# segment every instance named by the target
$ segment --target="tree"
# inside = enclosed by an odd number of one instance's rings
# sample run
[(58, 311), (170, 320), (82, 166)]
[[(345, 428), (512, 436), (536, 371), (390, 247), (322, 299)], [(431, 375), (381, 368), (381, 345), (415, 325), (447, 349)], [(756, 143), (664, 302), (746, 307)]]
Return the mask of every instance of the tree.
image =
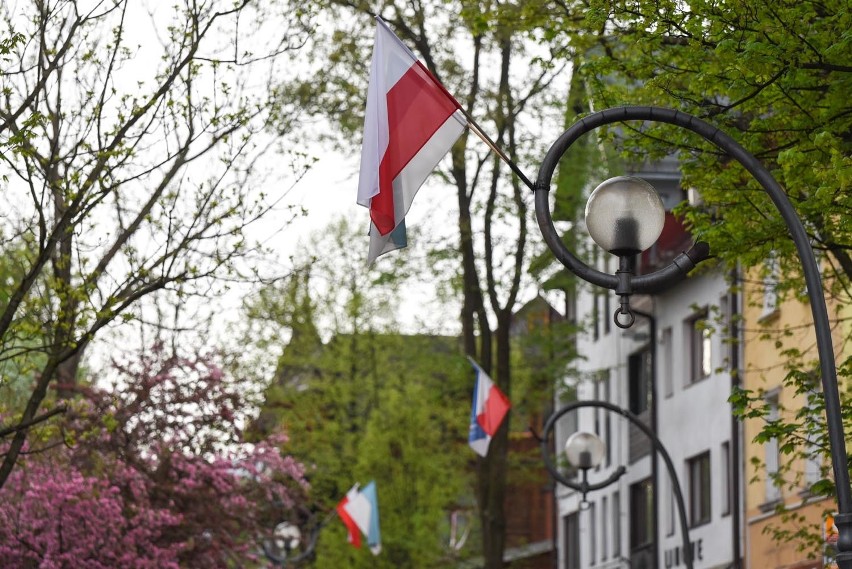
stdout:
[[(326, 81), (304, 86), (316, 104), (315, 109), (352, 133), (360, 133), (372, 22), (367, 16), (377, 11), (405, 43), (415, 51), (432, 74), (457, 97), (465, 109), (480, 122), (506, 152), (521, 168), (545, 152), (536, 126), (545, 123), (561, 94), (548, 89), (569, 63), (558, 48), (535, 54), (528, 48), (548, 25), (543, 5), (536, 2), (518, 5), (483, 2), (428, 2), (412, 3), (386, 1), (377, 6), (368, 2), (329, 2), (337, 40), (325, 60), (334, 64), (325, 68)], [(464, 133), (453, 149), (450, 166), (440, 174), (456, 192), (458, 232), (456, 242), (431, 253), (434, 264), (447, 266), (461, 302), (460, 317), (464, 352), (478, 361), (504, 392), (511, 393), (510, 324), (525, 280), (530, 239), (527, 232), (528, 214), (522, 182), (483, 144), (470, 140), (470, 133)], [(505, 496), (509, 421), (492, 441), (488, 457), (478, 462), (477, 495), (486, 568), (502, 566), (505, 541)]]
[(190, 358), (168, 357), (160, 345), (136, 361), (117, 364), (111, 389), (78, 386), (80, 394), (62, 425), (64, 447), (48, 444), (54, 437), (36, 437), (0, 494), (4, 504), (0, 517), (0, 559), (4, 566), (169, 567), (202, 567), (255, 564), (260, 537), (275, 525), (278, 506), (291, 511), (304, 502), (307, 486), (302, 465), (278, 451), (283, 439), (266, 439), (247, 445), (241, 435), (242, 414), (248, 406), (241, 383), (227, 376), (208, 357)]
[[(343, 524), (333, 521), (322, 530), (316, 552), (315, 567), (446, 567), (456, 554), (444, 540), (449, 536), (448, 513), (464, 507), (464, 497), (470, 495), (469, 466), (473, 457), (466, 443), (470, 406), (471, 373), (469, 364), (458, 354), (457, 338), (422, 334), (399, 334), (393, 314), (381, 307), (399, 296), (399, 283), (392, 273), (378, 274), (365, 268), (363, 251), (350, 246), (356, 235), (346, 222), (341, 220), (311, 239), (291, 278), (266, 288), (251, 300), (249, 314), (286, 331), (287, 340), (254, 428), (259, 433), (287, 432), (292, 439), (288, 449), (307, 466), (315, 515), (324, 519), (355, 482), (377, 481), (382, 531), (382, 554), (375, 558), (365, 549), (357, 550), (347, 543)], [(272, 348), (264, 339), (263, 349)]]
[[(852, 78), (852, 70), (845, 58), (850, 39), (844, 34), (852, 18), (845, 2), (768, 5), (757, 2), (707, 2), (701, 0), (665, 3), (641, 2), (574, 2), (562, 4), (560, 31), (568, 36), (583, 60), (580, 71), (598, 108), (628, 104), (654, 104), (682, 109), (718, 125), (766, 164), (786, 190), (810, 234), (815, 250), (822, 253), (828, 269), (827, 292), (847, 298), (851, 269), (849, 225), (836, 222), (849, 214), (850, 129), (852, 120), (847, 94)], [(763, 191), (747, 172), (683, 129), (632, 125), (624, 131), (627, 150), (634, 159), (680, 150), (684, 187), (699, 190), (704, 203), (701, 207), (683, 208), (695, 234), (710, 243), (716, 256), (751, 267), (764, 263), (771, 252), (782, 265), (781, 291), (802, 289), (796, 254), (783, 221)]]
[[(852, 162), (852, 108), (847, 95), (852, 84), (852, 68), (848, 60), (852, 16), (847, 2), (781, 3), (688, 0), (684, 2), (599, 2), (594, 0), (561, 3), (554, 32), (568, 39), (584, 60), (579, 70), (598, 109), (625, 104), (652, 104), (681, 109), (719, 126), (765, 164), (780, 183), (801, 218), (824, 269), (825, 294), (830, 297), (829, 305), (842, 306), (850, 302), (852, 227), (849, 223)], [(712, 252), (730, 265), (748, 269), (742, 278), (766, 280), (774, 264), (780, 272), (772, 280), (780, 301), (800, 299), (805, 288), (798, 257), (784, 221), (761, 187), (744, 169), (690, 132), (665, 126), (629, 124), (621, 126), (622, 150), (633, 160), (678, 150), (683, 174), (682, 186), (699, 192), (702, 204), (680, 207), (697, 239), (708, 241)], [(801, 345), (790, 345), (795, 330), (766, 331), (789, 361), (784, 387), (801, 396), (803, 404), (798, 411), (778, 420), (768, 420), (757, 439), (760, 443), (777, 438), (781, 452), (790, 458), (811, 455), (829, 456), (820, 396), (814, 395), (816, 363)], [(768, 417), (768, 407), (761, 393), (738, 390), (731, 397), (739, 414), (747, 418)], [(818, 496), (832, 496), (834, 489), (831, 480), (824, 480), (811, 489)], [(783, 467), (775, 478), (779, 485), (798, 483)], [(805, 533), (776, 528), (778, 539), (802, 538)], [(838, 365), (840, 378), (850, 378), (850, 359)], [(849, 409), (849, 390), (841, 389), (842, 409)]]
[(310, 11), (284, 2), (263, 5), (247, 2), (180, 2), (166, 13), (122, 0), (89, 3), (59, 0), (4, 5), (0, 18), (18, 34), (3, 40), (0, 76), (0, 172), (9, 209), (3, 221), (3, 253), (15, 252), (17, 278), (3, 283), (6, 302), (0, 308), (0, 359), (24, 370), (38, 364), (24, 407), (8, 417), (17, 426), (0, 468), (0, 487), (6, 482), (26, 441), (28, 424), (36, 418), (52, 384), (62, 396), (72, 393), (84, 349), (106, 328), (141, 316), (143, 298), (167, 293), (184, 305), (187, 298), (204, 291), (218, 277), (240, 278), (245, 271), (238, 259), (254, 250), (242, 230), (271, 207), (261, 188), (266, 170), (258, 160), (277, 146), (271, 130), (285, 136), (292, 125), (291, 103), (271, 81), (279, 82), (288, 55), (301, 46), (310, 28)]

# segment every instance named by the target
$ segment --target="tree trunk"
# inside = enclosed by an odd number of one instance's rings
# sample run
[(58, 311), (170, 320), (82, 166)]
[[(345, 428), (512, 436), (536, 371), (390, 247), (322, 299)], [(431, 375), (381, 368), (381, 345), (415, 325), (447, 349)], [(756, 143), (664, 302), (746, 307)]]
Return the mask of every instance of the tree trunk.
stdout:
[[(506, 522), (505, 507), (506, 481), (508, 469), (508, 448), (509, 416), (507, 415), (491, 442), (487, 457), (479, 461), (477, 472), (477, 491), (483, 539), (484, 569), (501, 569), (504, 565), (503, 558), (506, 542)], [(496, 366), (492, 377), (498, 387), (505, 393), (510, 393), (510, 336), (511, 310), (505, 310), (498, 313), (498, 324), (495, 332)]]
[(73, 396), (76, 390), (74, 389), (77, 383), (77, 377), (80, 364), (83, 356), (84, 348), (82, 347), (71, 356), (58, 364), (55, 374), (56, 378), (57, 397), (61, 399), (67, 399)]

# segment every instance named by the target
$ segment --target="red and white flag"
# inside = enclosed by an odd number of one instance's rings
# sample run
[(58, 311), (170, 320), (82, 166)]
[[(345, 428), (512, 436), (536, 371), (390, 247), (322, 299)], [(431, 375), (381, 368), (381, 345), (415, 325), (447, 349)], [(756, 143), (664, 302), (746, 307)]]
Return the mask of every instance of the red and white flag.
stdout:
[(368, 264), (372, 263), (378, 256), (406, 245), (404, 219), (419, 188), (462, 133), (467, 122), (459, 104), (388, 27), (378, 16), (368, 92), (357, 203), (370, 209), (371, 222)]
[(468, 357), (475, 370), (475, 383), (470, 421), (469, 436), (469, 446), (478, 454), (483, 457), (487, 456), (490, 443), (511, 407), (508, 397), (495, 385), (491, 379), (477, 363)]
[(378, 555), (381, 551), (381, 540), (377, 494), (375, 481), (370, 481), (363, 489), (359, 489), (359, 483), (354, 485), (336, 507), (337, 512), (348, 531), (348, 540), (356, 549), (361, 547), (361, 533), (367, 538), (368, 546), (374, 555)]

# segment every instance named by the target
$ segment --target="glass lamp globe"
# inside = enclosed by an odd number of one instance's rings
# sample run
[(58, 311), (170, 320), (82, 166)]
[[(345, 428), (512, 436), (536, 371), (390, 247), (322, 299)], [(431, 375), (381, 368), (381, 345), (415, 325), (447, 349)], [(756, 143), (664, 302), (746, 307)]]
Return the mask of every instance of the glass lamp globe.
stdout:
[(591, 194), (586, 205), (585, 216), (587, 228), (592, 239), (601, 247), (607, 251), (618, 256), (632, 256), (651, 247), (662, 233), (665, 219), (665, 210), (661, 199), (651, 184), (639, 178), (628, 176), (619, 176), (604, 181)]
[(598, 466), (601, 462), (605, 453), (605, 443), (595, 434), (583, 431), (572, 434), (567, 440), (565, 446), (565, 451), (568, 461), (571, 465), (584, 470)]

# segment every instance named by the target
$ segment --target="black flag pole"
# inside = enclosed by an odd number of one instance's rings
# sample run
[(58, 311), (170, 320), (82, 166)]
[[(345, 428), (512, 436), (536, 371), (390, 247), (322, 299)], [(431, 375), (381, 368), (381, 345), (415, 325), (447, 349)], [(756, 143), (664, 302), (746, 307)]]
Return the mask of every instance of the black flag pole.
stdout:
[(535, 190), (535, 186), (525, 175), (520, 169), (485, 133), (472, 117), (462, 108), (458, 109), (463, 113), (467, 120), (471, 131), (475, 134), (492, 150), (498, 155), (530, 190)]

